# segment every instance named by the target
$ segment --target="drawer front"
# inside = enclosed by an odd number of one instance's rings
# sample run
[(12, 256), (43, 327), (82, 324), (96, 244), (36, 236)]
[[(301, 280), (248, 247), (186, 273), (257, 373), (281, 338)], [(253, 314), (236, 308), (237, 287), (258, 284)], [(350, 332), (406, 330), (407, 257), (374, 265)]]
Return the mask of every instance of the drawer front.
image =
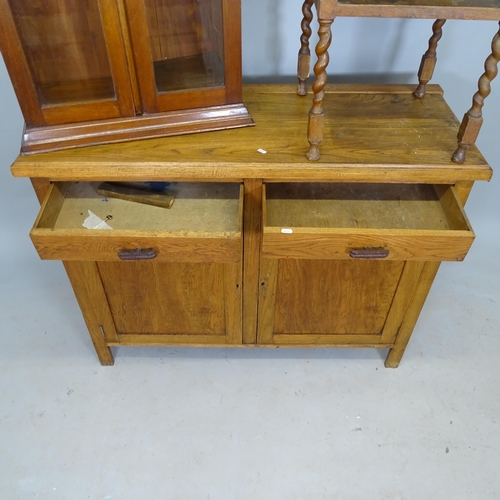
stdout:
[[(96, 191), (97, 185), (86, 183), (56, 184), (52, 185), (41, 209), (30, 236), (41, 258), (70, 261), (76, 260), (113, 261), (147, 260), (181, 262), (240, 262), (242, 253), (241, 214), (242, 210), (242, 188), (238, 185), (187, 183), (177, 183), (170, 188), (174, 198), (173, 206), (168, 209), (127, 200), (99, 196)], [(90, 212), (103, 220), (110, 214), (111, 219), (105, 222), (114, 229), (88, 229), (82, 226)]]
[(452, 186), (393, 186), (354, 185), (343, 185), (301, 186), (273, 186), (264, 193), (264, 210), (262, 254), (267, 258), (322, 259), (368, 259), (446, 261), (463, 260), (474, 239), (474, 234)]
[(241, 260), (241, 237), (221, 235), (215, 238), (193, 237), (172, 235), (142, 236), (137, 234), (95, 235), (68, 234), (62, 231), (55, 231), (51, 234), (44, 230), (35, 229), (30, 232), (30, 237), (40, 257), (47, 260), (62, 260), (67, 261), (76, 260), (109, 261), (132, 260), (146, 260), (192, 262), (237, 262)]

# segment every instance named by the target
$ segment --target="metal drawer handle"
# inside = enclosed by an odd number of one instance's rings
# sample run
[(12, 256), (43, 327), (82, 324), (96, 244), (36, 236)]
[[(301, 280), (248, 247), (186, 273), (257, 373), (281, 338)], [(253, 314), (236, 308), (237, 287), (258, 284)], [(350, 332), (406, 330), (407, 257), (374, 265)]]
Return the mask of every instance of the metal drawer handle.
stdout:
[(133, 250), (125, 250), (118, 252), (118, 256), (120, 260), (152, 260), (156, 258), (157, 254), (155, 250), (151, 249), (139, 249), (141, 248)]
[(367, 247), (355, 249), (351, 249), (349, 253), (350, 257), (357, 259), (382, 259), (388, 257), (389, 254), (389, 250), (382, 248), (375, 248), (368, 246)]

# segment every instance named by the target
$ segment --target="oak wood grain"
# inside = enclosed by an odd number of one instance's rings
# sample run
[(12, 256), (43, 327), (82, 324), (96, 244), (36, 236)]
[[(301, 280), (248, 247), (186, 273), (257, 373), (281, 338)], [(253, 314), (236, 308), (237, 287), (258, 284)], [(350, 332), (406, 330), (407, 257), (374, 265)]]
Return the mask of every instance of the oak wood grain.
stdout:
[[(98, 194), (98, 186), (86, 183), (53, 183), (50, 189), (30, 236), (42, 258), (68, 260), (120, 260), (119, 253), (125, 250), (152, 249), (156, 251), (158, 261), (225, 262), (241, 262), (243, 188), (236, 184), (216, 184), (184, 183), (169, 185), (170, 193), (177, 199), (172, 208), (168, 209), (117, 199), (103, 197)], [(82, 226), (90, 211), (103, 220), (109, 215), (112, 219), (109, 223), (113, 230), (91, 230)]]
[(159, 344), (195, 343), (216, 344), (241, 344), (241, 264), (225, 264), (209, 263), (195, 264), (179, 263), (133, 262), (120, 263), (98, 262), (98, 267), (109, 305), (118, 333), (115, 342), (119, 344), (135, 339), (137, 345), (154, 343)]
[(388, 353), (385, 363), (386, 368), (397, 368), (399, 364), (410, 339), (412, 333), (435, 277), (440, 267), (440, 262), (426, 262), (421, 273), (418, 284), (414, 290), (414, 294), (409, 307), (402, 322), (393, 346)]
[[(263, 349), (294, 349), (298, 348), (311, 349), (318, 348), (318, 344), (303, 344), (293, 341), (289, 343), (277, 344), (279, 343), (267, 344), (231, 344), (225, 343), (224, 337), (213, 336), (199, 337), (176, 335), (175, 337), (167, 335), (146, 335), (121, 334), (118, 342), (111, 342), (107, 344), (110, 346), (118, 346), (122, 345), (133, 346), (152, 346), (165, 347), (169, 345), (204, 348), (209, 347), (226, 348)], [(321, 348), (390, 348), (394, 345), (375, 342), (377, 336), (364, 336), (365, 343), (348, 343), (341, 337), (337, 338), (330, 336), (330, 342), (321, 343)], [(361, 336), (355, 336), (354, 342), (359, 340)]]
[(43, 178), (31, 178), (30, 180), (37, 196), (39, 202), (41, 206), (43, 203), (51, 186), (50, 180)]
[[(476, 147), (471, 146), (466, 164), (456, 165), (450, 159), (455, 146), (459, 123), (443, 99), (438, 87), (429, 84), (427, 97), (421, 101), (412, 96), (414, 87), (410, 85), (393, 90), (391, 86), (381, 86), (372, 92), (369, 85), (363, 93), (360, 86), (352, 88), (347, 85), (327, 87), (328, 98), (325, 103), (327, 134), (324, 139), (323, 157), (315, 164), (306, 160), (307, 141), (305, 137), (309, 103), (296, 95), (296, 86), (251, 85), (245, 88), (245, 102), (256, 123), (256, 127), (230, 130), (197, 135), (195, 141), (188, 136), (182, 136), (66, 151), (18, 157), (11, 169), (15, 176), (42, 177), (77, 180), (193, 180), (197, 179), (240, 180), (244, 178), (299, 181), (410, 182), (453, 184), (458, 181), (487, 180), (491, 178), (491, 169)], [(268, 154), (258, 153), (259, 148), (264, 149)]]
[(243, 342), (252, 344), (256, 342), (257, 336), (257, 321), (259, 285), (258, 286), (260, 259), (260, 251), (262, 228), (262, 181), (257, 179), (250, 179), (245, 181), (244, 185), (243, 238), (243, 281), (244, 285), (243, 298)]
[[(66, 266), (85, 266), (87, 274), (76, 276), (79, 299), (101, 357), (109, 362), (109, 345), (167, 345), (257, 347), (391, 347), (386, 366), (398, 365), (440, 263), (431, 259), (462, 258), (474, 238), (463, 207), (475, 179), (489, 178), (491, 171), (479, 152), (463, 166), (437, 161), (406, 163), (405, 154), (387, 155), (382, 163), (368, 146), (368, 137), (376, 132), (365, 119), (370, 115), (378, 127), (386, 127), (390, 143), (401, 148), (401, 140), (425, 138), (423, 156), (430, 159), (435, 148), (430, 138), (442, 126), (455, 134), (458, 123), (443, 101), (440, 88), (430, 85), (425, 101), (435, 99), (433, 110), (416, 111), (409, 100), (413, 87), (401, 87), (391, 93), (384, 87), (351, 95), (345, 88), (331, 87), (329, 99), (356, 136), (346, 140), (347, 131), (339, 123), (336, 138), (353, 148), (337, 150), (353, 163), (333, 159), (332, 163), (319, 163), (310, 170), (300, 154), (290, 155), (297, 137), (285, 124), (283, 134), (278, 124), (288, 113), (297, 126), (307, 114), (307, 107), (297, 111), (294, 87), (258, 87), (254, 99), (263, 121), (253, 130), (215, 132), (186, 140), (181, 138), (123, 146), (123, 152), (112, 146), (39, 155), (28, 159), (42, 172), (50, 172), (53, 165), (66, 159), (66, 166), (58, 171), (62, 178), (75, 180), (82, 170), (89, 180), (152, 180), (244, 180), (244, 196), (235, 185), (234, 208), (220, 213), (212, 203), (204, 212), (214, 214), (209, 226), (201, 224), (199, 212), (189, 212), (177, 236), (173, 230), (162, 233), (153, 227), (157, 217), (140, 214), (141, 227), (114, 229), (112, 235), (86, 236), (78, 226), (78, 216), (65, 211), (64, 205), (72, 195), (71, 184), (52, 185), (53, 203), (43, 209), (32, 234), (42, 230), (47, 255), (95, 259), (98, 263), (67, 262)], [(123, 247), (163, 245), (155, 262), (117, 262), (115, 253)], [(365, 245), (395, 247), (387, 260), (351, 260), (349, 248)], [(266, 145), (267, 155), (255, 152), (255, 137), (268, 140), (267, 120), (276, 129), (273, 145), (285, 144), (283, 160)], [(339, 181), (335, 203), (330, 207), (332, 182), (324, 186), (312, 181)], [(282, 223), (292, 220), (293, 234), (281, 234)], [(301, 181), (285, 189), (281, 199), (279, 181)], [(42, 192), (47, 176), (34, 182)], [(290, 106), (285, 112), (278, 110), (280, 102)], [(94, 283), (90, 292), (81, 281)], [(229, 214), (229, 226), (225, 226), (224, 212)], [(58, 242), (66, 241), (67, 248), (58, 248)], [(302, 195), (314, 186), (309, 197)], [(356, 143), (366, 150), (357, 152)], [(375, 179), (377, 186), (366, 184)], [(20, 158), (14, 169), (26, 159)]]
[[(182, 262), (241, 262), (241, 234), (232, 235), (222, 234), (206, 237), (198, 235), (178, 235), (170, 233), (144, 235), (142, 231), (113, 231), (111, 235), (103, 235), (89, 234), (83, 230), (57, 230), (33, 229), (30, 233), (30, 237), (41, 259), (54, 260), (79, 261), (83, 260), (96, 261), (120, 261), (119, 253), (126, 251), (153, 249), (156, 253), (155, 261)], [(98, 231), (107, 233), (111, 231)]]
[(225, 323), (227, 342), (234, 345), (242, 344), (243, 340), (243, 319), (242, 315), (243, 305), (243, 289), (242, 262), (237, 263), (224, 263), (224, 299)]
[(123, 262), (109, 263), (99, 262), (98, 266), (110, 309), (115, 322), (117, 331), (121, 333), (134, 334), (227, 335), (225, 305), (224, 264), (210, 263), (193, 264), (189, 263)]
[(275, 324), (276, 298), (276, 290), (278, 275), (279, 260), (262, 258), (261, 261), (259, 283), (258, 310), (258, 321), (257, 342), (260, 344), (272, 343)]
[[(288, 334), (277, 334), (273, 336), (273, 343), (284, 346), (284, 345), (295, 346), (297, 347), (306, 345), (318, 347), (328, 346), (335, 347), (349, 346), (352, 347), (369, 346), (374, 347), (382, 347), (380, 344), (380, 335), (351, 335), (347, 334), (343, 335), (324, 335), (311, 333), (298, 335)], [(383, 345), (387, 348), (387, 343)]]
[(273, 335), (296, 335), (349, 335), (353, 334), (364, 335), (380, 335), (405, 263), (398, 261), (379, 262), (371, 261), (347, 262), (334, 260), (318, 261), (294, 260), (279, 260), (276, 279)]
[(118, 339), (113, 319), (110, 311), (97, 266), (95, 262), (65, 262), (64, 265), (89, 332), (90, 336), (98, 357), (102, 365), (113, 365), (114, 361), (112, 353), (108, 346), (108, 342), (117, 342)]
[(425, 264), (424, 262), (405, 262), (403, 271), (389, 311), (382, 331), (381, 342), (387, 343), (394, 342), (398, 333), (401, 324), (410, 304), (423, 268)]
[(474, 233), (466, 231), (451, 232), (411, 230), (399, 230), (339, 229), (334, 230), (318, 228), (314, 230), (298, 229), (294, 230), (293, 234), (283, 234), (280, 229), (264, 229), (262, 248), (263, 256), (270, 258), (335, 259), (351, 259), (350, 250), (369, 247), (376, 248), (383, 248), (389, 251), (386, 260), (458, 261), (463, 260), (470, 248), (474, 239)]
[(463, 260), (474, 239), (474, 234), (454, 189), (449, 186), (382, 184), (373, 185), (357, 184), (323, 184), (317, 183), (287, 184), (270, 184), (264, 191), (264, 222), (262, 252), (265, 257), (324, 259), (329, 258), (348, 259), (352, 257), (350, 250), (367, 247), (387, 249), (388, 253), (387, 260)]

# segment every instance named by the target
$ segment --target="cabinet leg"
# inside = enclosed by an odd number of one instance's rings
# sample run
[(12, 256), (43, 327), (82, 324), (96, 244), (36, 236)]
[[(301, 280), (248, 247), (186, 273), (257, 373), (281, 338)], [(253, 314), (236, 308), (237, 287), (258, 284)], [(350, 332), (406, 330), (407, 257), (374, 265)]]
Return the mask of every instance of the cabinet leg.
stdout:
[(304, 97), (307, 93), (307, 79), (309, 78), (310, 70), (310, 53), (309, 42), (312, 32), (310, 25), (313, 19), (312, 6), (315, 0), (305, 0), (302, 7), (303, 19), (301, 24), (302, 34), (300, 38), (301, 46), (298, 56), (298, 67), (297, 71), (299, 84), (297, 94)]
[(106, 342), (105, 335), (109, 328), (115, 336), (114, 325), (110, 323), (110, 313), (102, 312), (101, 308), (107, 307), (105, 300), (101, 295), (99, 275), (94, 262), (66, 261), (64, 265), (80, 307), (93, 344), (101, 365), (106, 366), (110, 366), (114, 364), (114, 359), (111, 351)]
[(458, 147), (453, 155), (452, 160), (456, 163), (462, 163), (465, 161), (468, 148), (475, 143), (483, 123), (482, 109), (484, 105), (484, 101), (489, 95), (491, 91), (491, 81), (497, 76), (498, 70), (498, 63), (500, 59), (500, 30), (495, 36), (492, 43), (492, 52), (486, 61), (485, 66), (485, 73), (480, 77), (478, 85), (479, 89), (473, 97), (473, 104), (471, 108), (464, 116), (458, 135)]
[(427, 262), (424, 266), (412, 300), (411, 304), (406, 313), (400, 328), (393, 347), (389, 351), (388, 355), (385, 362), (385, 367), (390, 368), (397, 368), (401, 360), (407, 346), (416, 323), (431, 287), (440, 265), (440, 262)]
[(314, 68), (316, 79), (312, 87), (314, 95), (313, 104), (309, 114), (308, 131), (308, 140), (310, 144), (310, 148), (307, 154), (307, 158), (312, 161), (317, 161), (320, 157), (320, 153), (319, 146), (323, 138), (324, 128), (324, 115), (323, 102), (325, 94), (324, 90), (327, 82), (327, 75), (326, 71), (329, 61), (328, 49), (331, 42), (331, 25), (334, 19), (319, 19), (319, 40), (316, 49), (316, 54), (318, 58)]
[(110, 348), (104, 343), (104, 344), (96, 340), (100, 332), (92, 332), (90, 328), (89, 329), (90, 335), (97, 355), (101, 365), (104, 366), (114, 366), (114, 358)]
[(447, 21), (444, 19), (437, 19), (433, 25), (433, 34), (429, 41), (429, 47), (425, 54), (423, 55), (418, 74), (419, 84), (417, 88), (414, 92), (414, 96), (418, 98), (423, 98), (426, 93), (426, 85), (432, 78), (437, 60), (437, 47), (438, 43), (442, 37), (442, 28)]

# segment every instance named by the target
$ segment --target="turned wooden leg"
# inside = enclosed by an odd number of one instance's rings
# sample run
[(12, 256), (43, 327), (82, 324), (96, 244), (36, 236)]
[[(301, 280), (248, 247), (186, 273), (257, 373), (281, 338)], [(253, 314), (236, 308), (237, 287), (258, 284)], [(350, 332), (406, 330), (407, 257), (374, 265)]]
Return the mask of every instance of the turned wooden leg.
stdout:
[(301, 45), (298, 56), (298, 67), (297, 71), (299, 84), (298, 87), (298, 95), (303, 96), (307, 94), (307, 79), (309, 78), (310, 68), (310, 53), (309, 42), (312, 32), (310, 24), (313, 18), (312, 7), (314, 0), (305, 0), (302, 7), (303, 19), (301, 24), (302, 34), (300, 39)]
[(314, 68), (316, 79), (312, 87), (314, 95), (313, 104), (309, 114), (308, 131), (308, 140), (310, 144), (310, 148), (307, 154), (307, 158), (312, 161), (318, 160), (320, 157), (319, 145), (323, 139), (324, 123), (324, 117), (323, 102), (325, 93), (324, 89), (327, 82), (327, 75), (326, 71), (329, 61), (328, 49), (331, 42), (331, 25), (334, 19), (325, 20), (319, 19), (320, 26), (318, 31), (319, 39), (316, 49), (316, 54), (318, 58)]
[(426, 93), (426, 85), (432, 78), (437, 59), (437, 47), (438, 43), (442, 37), (442, 28), (446, 21), (445, 19), (437, 19), (433, 25), (433, 34), (429, 41), (429, 47), (426, 53), (423, 55), (418, 74), (419, 84), (413, 95), (418, 98), (423, 98)]
[(484, 101), (491, 92), (491, 83), (498, 74), (498, 63), (500, 59), (500, 30), (495, 36), (492, 43), (492, 52), (486, 61), (485, 66), (485, 73), (480, 77), (478, 85), (479, 89), (473, 97), (473, 104), (471, 108), (464, 116), (458, 135), (458, 147), (453, 155), (452, 160), (456, 163), (461, 163), (465, 162), (467, 149), (474, 144), (478, 136), (483, 122), (482, 109), (484, 105)]

